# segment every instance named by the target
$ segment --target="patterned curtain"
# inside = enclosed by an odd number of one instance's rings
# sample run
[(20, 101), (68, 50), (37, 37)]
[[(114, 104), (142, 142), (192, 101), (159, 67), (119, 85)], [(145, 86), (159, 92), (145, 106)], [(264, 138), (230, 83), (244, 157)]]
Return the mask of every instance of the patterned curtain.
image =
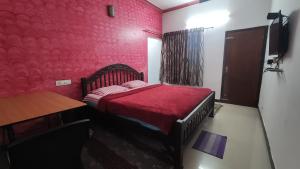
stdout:
[(162, 56), (160, 76), (160, 82), (166, 82), (172, 84), (182, 85), (197, 86), (203, 86), (203, 77), (204, 57), (203, 59), (204, 51), (204, 28), (197, 28), (195, 29), (185, 30), (167, 33), (163, 37)]

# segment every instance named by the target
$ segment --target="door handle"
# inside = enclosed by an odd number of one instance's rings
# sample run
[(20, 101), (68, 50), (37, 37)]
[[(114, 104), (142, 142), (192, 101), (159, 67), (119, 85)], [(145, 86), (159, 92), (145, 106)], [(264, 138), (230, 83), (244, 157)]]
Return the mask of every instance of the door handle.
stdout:
[(228, 66), (226, 64), (225, 69), (225, 73), (228, 73)]
[(232, 40), (236, 39), (232, 36), (228, 36), (230, 37), (226, 37), (226, 40)]

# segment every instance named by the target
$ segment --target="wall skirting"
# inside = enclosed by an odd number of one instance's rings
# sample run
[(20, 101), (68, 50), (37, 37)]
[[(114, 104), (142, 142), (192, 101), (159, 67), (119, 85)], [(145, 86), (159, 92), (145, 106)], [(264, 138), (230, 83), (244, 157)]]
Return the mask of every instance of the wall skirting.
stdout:
[(275, 169), (275, 166), (272, 155), (269, 141), (266, 130), (262, 116), (260, 109), (258, 108), (259, 115), (261, 123), (263, 127), (264, 137), (265, 135), (266, 144), (268, 152), (270, 162), (271, 166), (272, 169)]

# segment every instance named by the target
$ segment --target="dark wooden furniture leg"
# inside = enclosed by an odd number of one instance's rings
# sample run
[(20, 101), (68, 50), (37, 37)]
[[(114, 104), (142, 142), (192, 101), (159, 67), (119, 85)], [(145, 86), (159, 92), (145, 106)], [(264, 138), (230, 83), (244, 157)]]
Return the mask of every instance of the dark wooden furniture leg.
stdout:
[(209, 115), (209, 117), (210, 117), (214, 118), (215, 114), (214, 110), (215, 102), (214, 101), (210, 104), (212, 104), (212, 109)]
[(0, 152), (5, 150), (6, 140), (6, 130), (4, 127), (0, 129), (2, 129), (2, 139), (1, 137), (2, 141), (2, 142), (0, 146)]
[(5, 128), (1, 128), (2, 130), (2, 143), (5, 144), (6, 138), (6, 132)]
[(63, 126), (64, 122), (62, 117), (62, 113), (61, 112), (56, 115), (58, 115), (59, 123), (60, 126)]
[(49, 116), (46, 116), (44, 119), (44, 120), (47, 124), (48, 129), (52, 128), (51, 127), (51, 120)]
[(11, 142), (15, 141), (15, 134), (13, 129), (11, 125), (6, 126), (5, 128), (8, 138), (9, 143), (13, 143)]
[(174, 151), (175, 158), (174, 169), (183, 169), (183, 151), (182, 132), (181, 133), (182, 129), (182, 125), (181, 125), (178, 123), (176, 123), (175, 130), (176, 130), (175, 137), (176, 141), (175, 139), (175, 150), (174, 148), (175, 152)]

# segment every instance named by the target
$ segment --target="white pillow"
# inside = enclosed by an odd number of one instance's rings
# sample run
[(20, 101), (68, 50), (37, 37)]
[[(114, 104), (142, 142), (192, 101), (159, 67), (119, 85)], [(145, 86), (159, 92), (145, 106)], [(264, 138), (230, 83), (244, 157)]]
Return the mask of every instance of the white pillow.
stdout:
[(135, 81), (130, 81), (122, 84), (121, 86), (131, 89), (142, 87), (146, 86), (149, 84), (145, 82), (140, 80), (133, 80)]
[(109, 94), (113, 94), (127, 91), (129, 90), (128, 88), (116, 85), (112, 85), (114, 86), (110, 86), (97, 89), (92, 91), (91, 93), (94, 94), (101, 96), (105, 96)]

